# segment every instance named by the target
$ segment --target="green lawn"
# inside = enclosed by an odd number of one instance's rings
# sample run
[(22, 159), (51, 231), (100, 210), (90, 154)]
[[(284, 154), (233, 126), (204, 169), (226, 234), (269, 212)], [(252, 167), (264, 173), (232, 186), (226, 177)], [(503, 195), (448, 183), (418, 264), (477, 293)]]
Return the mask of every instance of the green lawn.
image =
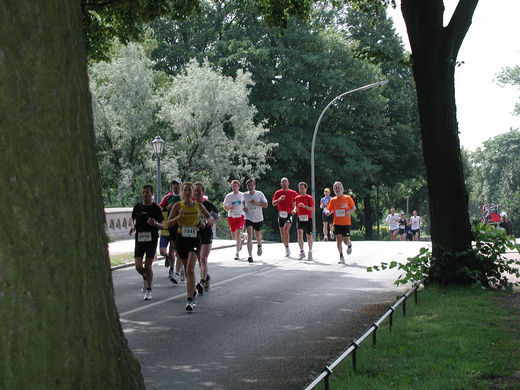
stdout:
[[(520, 300), (505, 293), (468, 288), (457, 288), (443, 289), (436, 287), (420, 291), (418, 305), (413, 304), (413, 295), (407, 302), (407, 316), (403, 318), (401, 306), (395, 313), (392, 331), (390, 332), (387, 319), (377, 331), (377, 348), (372, 348), (372, 336), (363, 342), (357, 352), (357, 372), (353, 372), (351, 356), (347, 357), (334, 371), (330, 384), (330, 389), (520, 389), (520, 305), (512, 305), (513, 299)], [(323, 383), (315, 388), (324, 389)]]
[(129, 253), (115, 254), (111, 254), (110, 256), (110, 260), (111, 266), (114, 266), (131, 262), (135, 261), (134, 260), (134, 253), (132, 252), (127, 252)]

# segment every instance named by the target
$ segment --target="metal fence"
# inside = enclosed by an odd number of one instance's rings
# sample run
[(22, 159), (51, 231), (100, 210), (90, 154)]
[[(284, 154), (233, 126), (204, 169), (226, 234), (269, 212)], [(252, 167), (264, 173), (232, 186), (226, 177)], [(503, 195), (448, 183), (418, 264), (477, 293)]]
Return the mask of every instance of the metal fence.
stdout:
[(397, 308), (402, 304), (403, 315), (406, 315), (406, 301), (413, 292), (416, 304), (418, 301), (417, 290), (421, 284), (425, 283), (426, 277), (417, 283), (391, 306), (389, 308), (377, 321), (373, 323), (365, 333), (358, 339), (352, 342), (348, 349), (342, 354), (330, 365), (325, 367), (324, 371), (304, 390), (309, 390), (313, 389), (322, 381), (324, 381), (325, 390), (329, 390), (329, 379), (333, 372), (333, 369), (341, 363), (347, 356), (351, 355), (354, 372), (357, 368), (357, 359), (356, 352), (362, 342), (372, 334), (372, 342), (375, 347), (376, 343), (376, 339), (377, 331), (385, 319), (389, 318), (389, 325), (391, 330), (393, 323), (393, 315)]

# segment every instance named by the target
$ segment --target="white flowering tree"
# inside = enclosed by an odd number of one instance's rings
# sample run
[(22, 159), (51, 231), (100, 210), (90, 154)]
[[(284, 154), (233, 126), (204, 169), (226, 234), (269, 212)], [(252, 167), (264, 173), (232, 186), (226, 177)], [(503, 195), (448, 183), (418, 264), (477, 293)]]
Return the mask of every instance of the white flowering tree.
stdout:
[(255, 123), (256, 108), (249, 104), (248, 94), (253, 83), (250, 73), (239, 70), (234, 78), (225, 76), (218, 70), (214, 70), (206, 60), (201, 66), (195, 60), (191, 60), (183, 73), (175, 77), (167, 88), (163, 89), (158, 99), (160, 107), (158, 117), (171, 132), (166, 136), (171, 148), (166, 152), (165, 159), (173, 159), (179, 170), (181, 178), (185, 180), (203, 180), (208, 185), (216, 189), (226, 189), (230, 178), (244, 179), (249, 176), (257, 177), (268, 169), (267, 157), (270, 151), (277, 144), (269, 144), (262, 140), (268, 131), (262, 123)]

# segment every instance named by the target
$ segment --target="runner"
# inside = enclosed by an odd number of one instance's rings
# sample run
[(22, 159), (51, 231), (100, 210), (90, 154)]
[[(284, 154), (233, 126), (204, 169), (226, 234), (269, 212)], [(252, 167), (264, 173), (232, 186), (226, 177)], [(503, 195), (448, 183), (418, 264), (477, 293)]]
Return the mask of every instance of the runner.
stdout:
[(333, 214), (327, 215), (325, 213), (325, 209), (332, 198), (330, 195), (330, 189), (325, 187), (324, 192), (324, 197), (320, 201), (320, 207), (322, 210), (321, 217), (322, 215), (323, 229), (323, 233), (324, 241), (328, 241), (329, 230), (330, 228), (330, 239), (332, 240), (334, 239)]
[(404, 212), (401, 212), (400, 217), (398, 221), (398, 226), (399, 228), (398, 233), (400, 237), (400, 241), (406, 241), (408, 221)]
[(386, 222), (389, 226), (390, 238), (391, 242), (397, 240), (397, 234), (399, 227), (399, 217), (395, 212), (395, 208), (391, 208), (390, 210), (390, 214), (386, 217)]
[(422, 219), (421, 217), (417, 215), (417, 211), (413, 209), (413, 215), (414, 216), (410, 217), (411, 232), (413, 236), (413, 241), (418, 241), (419, 239), (420, 228), (422, 227)]
[(287, 257), (291, 255), (289, 246), (290, 240), (290, 229), (293, 222), (292, 217), (292, 213), (294, 206), (294, 199), (298, 196), (297, 192), (289, 188), (289, 180), (285, 177), (281, 179), (280, 184), (282, 188), (276, 191), (272, 200), (272, 205), (278, 207), (278, 222), (281, 239), (285, 247), (285, 256)]
[(304, 244), (304, 231), (306, 235), (308, 246), (308, 261), (312, 260), (312, 248), (313, 244), (312, 235), (312, 215), (314, 208), (314, 201), (311, 195), (306, 194), (308, 186), (305, 182), (298, 183), (299, 195), (294, 200), (295, 206), (293, 213), (297, 213), (297, 224), (298, 242), (300, 250), (299, 260), (305, 259)]
[(268, 204), (266, 197), (261, 191), (256, 191), (256, 181), (252, 178), (246, 181), (248, 192), (244, 193), (244, 200), (245, 222), (247, 233), (248, 262), (253, 263), (252, 250), (252, 243), (253, 229), (254, 231), (257, 243), (257, 255), (262, 256), (262, 236), (261, 229), (263, 221), (263, 215), (262, 208), (266, 208)]
[(227, 194), (223, 202), (223, 207), (228, 213), (228, 222), (230, 227), (232, 239), (236, 240), (236, 251), (235, 260), (239, 260), (239, 255), (242, 244), (242, 234), (244, 227), (245, 214), (243, 208), (244, 196), (242, 192), (240, 192), (240, 182), (234, 179), (231, 183), (231, 187), (233, 191)]
[(211, 215), (201, 203), (193, 200), (194, 188), (191, 183), (187, 182), (182, 185), (182, 200), (174, 205), (170, 214), (167, 224), (169, 229), (177, 223), (178, 227), (176, 238), (176, 247), (177, 253), (183, 264), (186, 272), (187, 301), (186, 306), (186, 311), (193, 311), (196, 305), (195, 276), (195, 266), (200, 249), (201, 244), (199, 230), (200, 214), (207, 218), (209, 223), (212, 223)]
[[(158, 229), (164, 229), (162, 212), (158, 205), (152, 202), (153, 188), (151, 185), (147, 184), (142, 187), (141, 193), (142, 197), (142, 202), (136, 204), (133, 209), (131, 217), (131, 227), (128, 235), (130, 235), (136, 232), (134, 257), (136, 270), (143, 278), (143, 286), (144, 300), (152, 300), (152, 286), (153, 276), (152, 265), (156, 252), (158, 237)], [(143, 257), (146, 253), (146, 258), (144, 268), (143, 265)]]
[[(179, 272), (181, 265), (180, 261), (175, 262), (175, 256), (174, 245), (176, 228), (171, 229), (172, 235), (168, 229), (161, 230), (159, 243), (161, 255), (165, 256), (165, 267), (169, 267), (169, 278), (172, 283), (177, 284), (179, 280)], [(165, 196), (159, 205), (163, 213), (164, 221), (167, 221), (169, 213), (174, 204), (180, 201), (180, 189), (182, 182), (180, 178), (176, 178), (171, 181), (172, 191)], [(177, 267), (177, 274), (174, 273), (175, 264)], [(168, 243), (169, 245), (169, 249), (167, 253)]]
[(347, 255), (350, 255), (352, 251), (352, 244), (350, 238), (351, 215), (356, 209), (354, 201), (349, 195), (345, 195), (342, 183), (337, 181), (333, 184), (333, 189), (336, 195), (328, 204), (326, 212), (328, 214), (334, 211), (334, 230), (336, 238), (337, 247), (340, 255), (340, 259), (338, 263), (345, 264), (342, 248), (342, 241), (347, 247)]
[(219, 210), (215, 205), (206, 199), (204, 199), (205, 191), (205, 186), (200, 182), (196, 182), (194, 185), (194, 195), (195, 201), (202, 203), (213, 219), (209, 221), (203, 220), (202, 222), (204, 226), (199, 229), (201, 241), (201, 246), (198, 258), (199, 260), (200, 281), (196, 286), (197, 292), (201, 295), (209, 289), (210, 281), (210, 276), (208, 273), (208, 266), (207, 262), (212, 245), (213, 235), (213, 226), (220, 218)]

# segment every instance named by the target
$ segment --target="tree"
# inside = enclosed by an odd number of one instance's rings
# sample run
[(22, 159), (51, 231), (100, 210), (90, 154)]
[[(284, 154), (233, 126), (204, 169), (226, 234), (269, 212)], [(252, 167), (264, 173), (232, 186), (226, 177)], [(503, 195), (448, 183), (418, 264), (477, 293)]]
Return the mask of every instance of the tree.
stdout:
[[(483, 147), (479, 148), (470, 155), (471, 167), (470, 186), (471, 190), (471, 198), (475, 200), (481, 206), (484, 204), (497, 204), (511, 216), (516, 216), (520, 215), (520, 180), (518, 176), (520, 169), (520, 130), (512, 130), (509, 132), (495, 137), (484, 142)], [(518, 233), (518, 227), (515, 223), (516, 230)]]
[(472, 236), (468, 210), (468, 197), (463, 176), (455, 101), (454, 76), (458, 51), (469, 28), (478, 0), (460, 0), (449, 23), (444, 28), (443, 23), (444, 6), (442, 0), (421, 1), (417, 0), (401, 0), (401, 10), (406, 24), (412, 52), (413, 69), (416, 86), (422, 138), (423, 152), (427, 176), (433, 248), (433, 258), (430, 274), (430, 280), (445, 283), (472, 283), (471, 271), (477, 271), (481, 266), (473, 254), (471, 243)]
[[(137, 189), (155, 173), (150, 142), (156, 129), (155, 114), (158, 108), (154, 93), (155, 87), (152, 61), (147, 57), (143, 46), (135, 43), (124, 45), (115, 42), (111, 50), (109, 62), (101, 61), (93, 64), (90, 68), (90, 85), (93, 97), (94, 127), (96, 135), (97, 151), (102, 178), (102, 191), (106, 207), (123, 207), (133, 203)], [(166, 170), (173, 170), (171, 161), (166, 160), (164, 163)]]
[[(511, 85), (515, 86), (520, 87), (520, 66), (518, 65), (511, 67), (507, 67), (502, 70), (498, 76), (498, 84), (505, 85)], [(515, 115), (520, 115), (520, 102), (517, 102), (515, 106)]]
[(200, 66), (196, 60), (191, 60), (183, 73), (175, 77), (165, 91), (159, 102), (160, 109), (157, 115), (171, 131), (168, 137), (174, 146), (174, 150), (164, 157), (174, 160), (183, 179), (202, 180), (210, 187), (228, 190), (230, 178), (244, 179), (254, 174), (258, 175), (264, 173), (268, 167), (265, 159), (276, 144), (263, 142), (268, 130), (264, 128), (263, 123), (255, 124), (253, 120), (257, 110), (248, 103), (249, 88), (254, 84), (249, 73), (239, 70), (235, 78), (224, 76), (211, 68), (207, 60)]
[(103, 224), (103, 206), (100, 189), (100, 176), (96, 156), (90, 95), (88, 87), (87, 64), (79, 2), (52, 0), (37, 3), (27, 0), (6, 0), (0, 4), (0, 138), (2, 145), (0, 192), (2, 223), (0, 227), (0, 314), (3, 330), (0, 334), (0, 389), (66, 388), (101, 389), (144, 389), (144, 383), (138, 363), (130, 352), (119, 322), (115, 303)]

